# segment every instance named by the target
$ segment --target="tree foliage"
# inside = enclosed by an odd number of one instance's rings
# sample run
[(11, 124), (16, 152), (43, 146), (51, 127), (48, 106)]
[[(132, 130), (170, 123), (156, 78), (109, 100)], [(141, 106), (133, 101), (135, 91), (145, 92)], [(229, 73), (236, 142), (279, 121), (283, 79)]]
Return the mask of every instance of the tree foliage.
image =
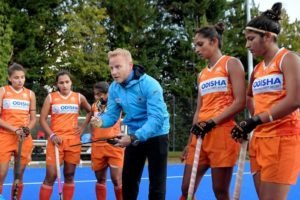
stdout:
[(12, 46), (11, 42), (13, 34), (13, 33), (10, 15), (6, 14), (10, 12), (10, 9), (8, 4), (4, 2), (0, 2), (0, 75), (1, 73), (0, 80), (0, 85), (3, 85), (7, 83), (7, 67), (12, 55)]

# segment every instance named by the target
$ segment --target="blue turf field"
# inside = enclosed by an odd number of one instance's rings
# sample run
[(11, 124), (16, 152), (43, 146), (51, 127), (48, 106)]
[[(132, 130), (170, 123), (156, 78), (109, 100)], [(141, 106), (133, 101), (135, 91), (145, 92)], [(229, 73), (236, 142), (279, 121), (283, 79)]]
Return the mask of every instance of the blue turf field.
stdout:
[[(96, 200), (94, 190), (95, 180), (93, 172), (87, 167), (77, 168), (75, 179), (76, 184), (74, 200)], [(45, 168), (28, 168), (25, 173), (24, 180), (25, 186), (22, 200), (38, 200), (39, 188), (45, 174)], [(178, 200), (181, 193), (180, 190), (184, 166), (181, 164), (173, 164), (168, 166), (167, 189), (167, 193), (166, 200)], [(243, 178), (241, 197), (241, 200), (256, 200), (257, 198), (252, 180), (252, 176), (249, 172), (249, 164), (247, 162)], [(196, 195), (198, 200), (211, 200), (215, 199), (212, 192), (211, 185), (212, 187), (211, 180), (210, 171), (208, 171), (201, 183)], [(147, 200), (148, 188), (149, 181), (147, 177), (147, 167), (146, 165), (140, 187), (139, 200)], [(287, 200), (295, 200), (300, 199), (300, 181), (299, 179), (297, 185), (292, 186)], [(7, 200), (10, 193), (12, 178), (12, 170), (10, 170), (4, 186), (4, 198)], [(115, 200), (114, 196), (112, 184), (110, 180), (108, 180), (108, 200)], [(55, 185), (52, 197), (52, 200), (58, 200), (57, 189), (57, 185)], [(233, 191), (235, 179), (235, 173), (231, 185), (231, 192)]]

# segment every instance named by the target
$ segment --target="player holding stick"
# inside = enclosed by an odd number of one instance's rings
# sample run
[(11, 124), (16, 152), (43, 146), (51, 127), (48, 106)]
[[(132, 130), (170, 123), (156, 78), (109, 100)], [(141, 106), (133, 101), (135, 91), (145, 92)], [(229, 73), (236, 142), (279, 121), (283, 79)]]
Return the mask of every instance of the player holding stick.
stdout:
[[(214, 192), (217, 199), (229, 200), (229, 187), (232, 175), (232, 171), (235, 164), (238, 152), (239, 146), (230, 136), (230, 132), (234, 125), (233, 116), (244, 108), (245, 104), (245, 84), (243, 67), (240, 61), (233, 57), (222, 55), (220, 48), (222, 45), (222, 34), (224, 30), (224, 24), (220, 23), (214, 26), (209, 26), (198, 29), (194, 38), (195, 50), (198, 55), (203, 58), (208, 60), (208, 66), (198, 75), (198, 94), (197, 109), (194, 116), (189, 145), (183, 154), (186, 159), (183, 181), (182, 182), (182, 195), (180, 199), (183, 200), (187, 198), (188, 189), (190, 181), (195, 181), (195, 189), (193, 192), (194, 195), (198, 185), (205, 172), (210, 168), (212, 169), (212, 179)], [(195, 180), (191, 180), (191, 174), (195, 151), (196, 136), (203, 138), (197, 174)]]
[[(113, 126), (108, 128), (104, 128), (92, 127), (92, 152), (91, 157), (92, 165), (92, 169), (95, 173), (97, 181), (95, 188), (97, 200), (106, 200), (107, 197), (106, 180), (107, 169), (109, 168), (112, 182), (113, 182), (116, 200), (122, 200), (122, 172), (124, 156), (124, 149), (122, 148), (113, 146), (113, 144), (116, 144), (115, 139), (121, 139), (120, 122), (120, 118)], [(95, 84), (94, 87), (94, 95), (96, 102), (92, 106), (92, 116), (97, 118), (106, 112), (107, 108), (108, 92), (109, 84), (103, 81)], [(98, 137), (103, 139), (98, 139), (98, 142), (96, 142)]]
[[(63, 197), (64, 200), (72, 200), (75, 188), (74, 181), (74, 177), (76, 166), (80, 162), (81, 146), (71, 147), (69, 146), (80, 142), (80, 136), (87, 124), (87, 119), (81, 126), (78, 126), (78, 119), (80, 108), (84, 108), (89, 114), (90, 110), (90, 106), (86, 99), (82, 94), (71, 91), (72, 82), (70, 73), (64, 70), (57, 73), (56, 78), (56, 84), (58, 91), (50, 93), (45, 100), (41, 112), (40, 123), (44, 130), (49, 136), (47, 145), (46, 164), (46, 176), (40, 190), (40, 200), (49, 200), (51, 196), (53, 188), (53, 185), (57, 177), (55, 154), (55, 146), (59, 147), (60, 165), (64, 160), (64, 174)], [(51, 114), (51, 128), (47, 122), (48, 114)]]
[[(34, 92), (24, 87), (25, 79), (25, 70), (20, 64), (14, 63), (8, 68), (8, 79), (11, 84), (0, 88), (0, 104), (1, 106), (0, 111), (1, 115), (0, 122), (0, 195), (1, 197), (3, 185), (8, 169), (12, 153), (15, 158), (15, 165), (14, 169), (15, 179), (12, 189), (12, 195), (11, 199), (21, 199), (23, 188), (22, 179), (23, 181), (23, 174), (27, 165), (31, 160), (31, 154), (33, 146), (30, 131), (34, 126), (36, 122), (36, 98)], [(22, 147), (20, 152), (18, 146)], [(23, 140), (19, 140), (21, 136)]]
[(282, 200), (287, 198), (288, 192), (291, 184), (295, 184), (298, 176), (300, 165), (300, 156), (298, 155), (300, 150), (300, 115), (299, 111), (300, 101), (300, 59), (296, 54), (284, 48), (279, 48), (277, 44), (278, 35), (280, 32), (280, 23), (279, 23), (282, 5), (281, 3), (277, 3), (272, 6), (272, 9), (264, 12), (250, 21), (245, 28), (246, 46), (252, 53), (256, 57), (260, 56), (264, 58), (255, 68), (251, 76), (248, 92), (247, 105), (253, 117), (239, 123), (232, 131), (232, 137), (236, 139), (244, 137), (254, 129), (254, 134), (251, 140), (249, 153), (250, 157), (251, 170), (259, 199), (265, 199)]

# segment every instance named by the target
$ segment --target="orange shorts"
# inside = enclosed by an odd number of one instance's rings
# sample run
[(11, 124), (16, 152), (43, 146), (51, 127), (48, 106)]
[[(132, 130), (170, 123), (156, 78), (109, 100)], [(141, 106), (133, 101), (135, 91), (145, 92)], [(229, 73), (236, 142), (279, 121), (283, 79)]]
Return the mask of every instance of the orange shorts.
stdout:
[[(0, 163), (6, 163), (10, 161), (11, 160), (11, 156), (14, 155), (14, 159), (16, 160), (17, 159), (18, 149), (18, 144), (19, 144), (17, 135), (4, 133), (0, 133)], [(27, 165), (31, 160), (31, 155), (33, 148), (33, 144), (31, 135), (29, 135), (29, 136), (25, 138), (22, 145), (21, 160), (21, 165)]]
[[(239, 151), (239, 143), (235, 142), (232, 138), (230, 133), (233, 127), (225, 126), (218, 126), (206, 135), (202, 143), (199, 162), (199, 165), (208, 165), (212, 168), (223, 167), (231, 167), (235, 165)], [(196, 145), (197, 140), (195, 135), (193, 135), (191, 143), (189, 145), (187, 157), (186, 164), (191, 165), (193, 164), (194, 156)]]
[(251, 172), (253, 173), (260, 172), (261, 180), (262, 181), (283, 184), (295, 184), (296, 182), (300, 167), (300, 158), (299, 154), (300, 150), (300, 135), (293, 135), (289, 136), (269, 137), (257, 137), (253, 136), (251, 140), (250, 146), (250, 150), (249, 154), (250, 158)]
[(106, 144), (102, 146), (97, 146), (93, 145), (92, 148), (91, 161), (92, 170), (97, 171), (102, 169), (108, 166), (108, 165), (112, 167), (122, 168), (123, 167), (124, 155), (124, 148), (117, 147), (113, 147), (115, 146), (108, 144)]
[[(63, 160), (64, 161), (65, 161), (72, 164), (79, 164), (80, 162), (81, 147), (80, 145), (72, 147), (70, 147), (71, 145), (80, 143), (80, 138), (79, 136), (77, 137), (66, 139), (62, 139), (62, 144), (59, 145), (59, 159), (61, 164)], [(55, 155), (55, 151), (53, 143), (48, 139), (46, 154), (46, 164), (49, 165), (55, 165), (56, 163)]]

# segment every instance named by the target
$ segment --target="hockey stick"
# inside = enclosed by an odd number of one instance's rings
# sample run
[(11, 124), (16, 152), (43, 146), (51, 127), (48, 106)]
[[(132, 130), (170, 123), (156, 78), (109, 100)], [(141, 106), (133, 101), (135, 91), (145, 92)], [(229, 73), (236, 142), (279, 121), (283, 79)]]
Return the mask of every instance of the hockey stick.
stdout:
[(239, 200), (240, 198), (241, 187), (244, 170), (244, 167), (245, 163), (247, 150), (248, 140), (243, 140), (242, 144), (241, 145), (240, 153), (238, 163), (238, 169), (236, 177), (235, 188), (234, 186), (233, 200)]
[(13, 200), (17, 200), (18, 196), (20, 180), (21, 162), (20, 164), (21, 160), (21, 157), (22, 149), (24, 138), (22, 137), (25, 137), (21, 135), (19, 136), (18, 151), (17, 160), (15, 164), (14, 186), (13, 195)]
[(200, 155), (201, 145), (202, 145), (202, 141), (201, 137), (198, 137), (195, 151), (193, 164), (192, 169), (190, 180), (188, 192), (188, 195), (187, 200), (192, 200), (193, 198), (195, 184), (197, 172), (199, 159)]
[(57, 146), (55, 144), (55, 154), (56, 164), (57, 178), (58, 186), (59, 198), (60, 200), (64, 199), (62, 197), (62, 190), (61, 179), (60, 166), (59, 151)]
[(78, 146), (86, 144), (88, 144), (101, 141), (105, 141), (111, 144), (114, 144), (114, 139), (117, 139), (123, 137), (120, 135), (117, 136), (104, 138), (98, 138), (94, 140), (87, 142), (80, 143), (72, 145), (69, 146), (71, 147)]

